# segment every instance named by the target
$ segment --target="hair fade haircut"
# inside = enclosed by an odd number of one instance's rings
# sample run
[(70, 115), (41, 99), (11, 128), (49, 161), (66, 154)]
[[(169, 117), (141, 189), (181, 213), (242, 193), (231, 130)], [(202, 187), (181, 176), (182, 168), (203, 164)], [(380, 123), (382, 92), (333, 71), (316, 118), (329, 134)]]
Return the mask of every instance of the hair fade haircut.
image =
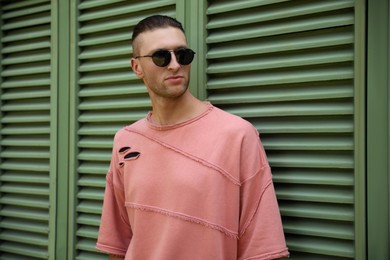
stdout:
[(185, 34), (184, 28), (183, 27), (181, 23), (175, 19), (171, 17), (163, 15), (154, 15), (147, 17), (142, 20), (134, 27), (132, 35), (132, 40), (133, 52), (137, 51), (135, 49), (134, 42), (138, 36), (144, 32), (153, 30), (158, 29), (170, 27), (176, 28), (180, 30)]

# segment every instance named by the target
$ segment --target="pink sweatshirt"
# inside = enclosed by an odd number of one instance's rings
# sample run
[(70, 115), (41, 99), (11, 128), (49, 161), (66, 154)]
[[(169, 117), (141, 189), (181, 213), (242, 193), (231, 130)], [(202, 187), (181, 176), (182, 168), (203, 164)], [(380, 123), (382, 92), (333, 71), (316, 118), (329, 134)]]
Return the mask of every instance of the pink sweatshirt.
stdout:
[(270, 168), (256, 129), (247, 121), (218, 109), (210, 104), (208, 110), (198, 117), (176, 125), (160, 126), (151, 123), (150, 116), (118, 131), (114, 140), (112, 160), (108, 174), (101, 222), (97, 245), (97, 249), (112, 254), (125, 256), (129, 260), (193, 260), (274, 259), (288, 256)]

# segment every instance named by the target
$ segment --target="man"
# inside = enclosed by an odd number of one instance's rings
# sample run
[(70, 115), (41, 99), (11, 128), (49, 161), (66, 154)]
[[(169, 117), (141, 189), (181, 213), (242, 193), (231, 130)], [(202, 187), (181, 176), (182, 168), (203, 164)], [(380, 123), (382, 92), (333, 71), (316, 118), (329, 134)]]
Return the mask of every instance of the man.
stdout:
[(220, 110), (209, 103), (198, 100), (188, 90), (190, 75), (190, 66), (195, 54), (188, 46), (182, 25), (173, 18), (157, 15), (142, 20), (134, 29), (132, 42), (134, 57), (130, 60), (133, 71), (144, 82), (152, 102), (152, 111), (144, 118), (118, 131), (114, 139), (112, 159), (108, 173), (101, 224), (96, 248), (110, 254), (110, 259), (163, 260), (198, 260), (274, 259), (288, 256), (278, 207), (274, 190), (270, 168), (256, 129), (245, 120)]

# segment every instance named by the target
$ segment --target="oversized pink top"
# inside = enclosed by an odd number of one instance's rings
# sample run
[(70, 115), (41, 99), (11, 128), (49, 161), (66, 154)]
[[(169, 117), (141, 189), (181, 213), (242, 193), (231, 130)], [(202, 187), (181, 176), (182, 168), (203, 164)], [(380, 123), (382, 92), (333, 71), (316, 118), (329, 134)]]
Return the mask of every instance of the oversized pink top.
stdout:
[(101, 222), (97, 244), (97, 249), (112, 254), (125, 256), (126, 260), (193, 260), (274, 259), (288, 256), (279, 210), (275, 194), (270, 168), (256, 129), (249, 123), (241, 118), (225, 112), (209, 104), (208, 110), (200, 116), (176, 125), (166, 126), (155, 125), (150, 121), (150, 116), (118, 131), (114, 139), (112, 159), (108, 173)]

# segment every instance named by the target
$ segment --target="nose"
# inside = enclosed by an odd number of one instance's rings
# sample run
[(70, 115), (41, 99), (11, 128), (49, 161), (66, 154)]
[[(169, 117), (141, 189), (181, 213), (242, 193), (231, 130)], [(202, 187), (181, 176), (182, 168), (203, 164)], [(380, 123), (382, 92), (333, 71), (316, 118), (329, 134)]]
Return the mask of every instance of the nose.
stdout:
[(174, 71), (179, 69), (181, 65), (178, 62), (174, 52), (173, 51), (169, 53), (171, 53), (171, 60), (169, 64), (168, 65), (168, 69), (170, 70), (174, 70)]

